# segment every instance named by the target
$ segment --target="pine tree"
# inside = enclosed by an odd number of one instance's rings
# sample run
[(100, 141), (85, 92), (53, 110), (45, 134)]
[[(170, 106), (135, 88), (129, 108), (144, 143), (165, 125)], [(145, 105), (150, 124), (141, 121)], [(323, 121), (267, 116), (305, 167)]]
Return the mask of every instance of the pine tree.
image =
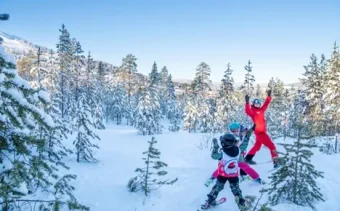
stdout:
[(267, 126), (268, 130), (271, 135), (273, 139), (284, 136), (284, 124), (285, 112), (288, 111), (288, 106), (286, 99), (284, 99), (284, 95), (285, 91), (283, 82), (281, 80), (272, 78), (268, 84), (268, 89), (272, 90), (272, 94), (273, 98), (271, 103), (270, 105), (270, 109), (266, 112)]
[(221, 79), (222, 83), (219, 92), (219, 97), (221, 98), (230, 99), (234, 92), (234, 81), (232, 77), (231, 76), (233, 71), (231, 68), (231, 66), (229, 62), (227, 65), (227, 68), (225, 72), (222, 81)]
[(184, 129), (189, 131), (189, 133), (197, 131), (199, 126), (199, 117), (200, 117), (198, 109), (193, 99), (190, 99), (185, 107), (184, 112)]
[(164, 109), (164, 113), (165, 113), (167, 118), (170, 120), (172, 114), (169, 107), (173, 106), (173, 104), (177, 104), (177, 97), (175, 92), (175, 88), (174, 84), (172, 80), (172, 75), (170, 74), (167, 78), (165, 90), (163, 96), (162, 102)]
[(139, 130), (140, 134), (145, 135), (149, 135), (158, 134), (162, 133), (162, 126), (160, 122), (162, 118), (162, 116), (160, 108), (159, 97), (157, 92), (155, 88), (151, 87), (147, 87), (142, 91), (141, 96), (139, 99), (139, 102), (135, 111), (135, 119), (136, 123), (135, 127)]
[(254, 87), (253, 83), (255, 82), (255, 78), (253, 74), (252, 76), (252, 68), (250, 60), (249, 60), (247, 65), (245, 67), (246, 72), (244, 84), (241, 88), (243, 90), (244, 94), (247, 94), (251, 96), (254, 94)]
[(202, 95), (203, 97), (206, 96), (207, 92), (212, 90), (211, 89), (212, 83), (210, 79), (211, 71), (209, 65), (203, 62), (201, 62), (196, 69), (196, 73), (194, 81), (192, 85), (193, 85), (193, 90), (196, 95)]
[(127, 74), (128, 80), (128, 84), (127, 88), (128, 92), (128, 103), (131, 104), (131, 98), (133, 86), (133, 74), (137, 73), (137, 62), (136, 64), (137, 59), (134, 55), (130, 54), (127, 55), (127, 56), (122, 59), (122, 64), (120, 68), (120, 70)]
[(79, 98), (77, 102), (77, 112), (74, 120), (76, 128), (76, 134), (77, 134), (73, 143), (76, 148), (77, 158), (77, 162), (84, 161), (90, 162), (94, 162), (98, 161), (94, 158), (92, 148), (100, 148), (96, 144), (92, 143), (94, 139), (101, 140), (93, 131), (95, 128), (94, 123), (92, 117), (90, 105), (87, 102), (86, 95), (84, 91), (80, 91), (79, 94)]
[(325, 75), (325, 81), (324, 85), (326, 90), (327, 90), (324, 95), (325, 103), (328, 106), (327, 113), (325, 113), (327, 125), (324, 126), (327, 127), (330, 134), (326, 135), (333, 135), (340, 132), (340, 112), (339, 114), (340, 106), (340, 90), (339, 86), (340, 82), (340, 55), (339, 48), (335, 42), (334, 44), (330, 59), (326, 62), (330, 65), (328, 65)]
[(155, 61), (152, 67), (151, 73), (149, 74), (150, 86), (153, 86), (154, 87), (159, 85), (160, 83), (161, 77), (160, 79), (160, 74), (158, 72), (157, 65)]
[(94, 101), (95, 105), (94, 106), (93, 116), (95, 123), (95, 128), (98, 129), (105, 129), (104, 122), (103, 124), (104, 114), (104, 103), (103, 94), (105, 91), (104, 82), (105, 84), (105, 71), (104, 66), (102, 62), (99, 62), (98, 65), (96, 77), (96, 81), (95, 92), (96, 93)]
[(61, 97), (60, 106), (61, 113), (63, 118), (65, 118), (69, 114), (68, 107), (70, 99), (69, 100), (70, 92), (70, 80), (72, 80), (72, 77), (70, 76), (71, 70), (71, 65), (73, 58), (73, 48), (69, 32), (66, 30), (64, 23), (59, 31), (61, 32), (61, 34), (59, 38), (59, 42), (57, 45), (58, 60), (60, 76), (60, 83), (59, 85)]
[(256, 89), (256, 90), (255, 94), (256, 98), (262, 98), (263, 94), (260, 84), (257, 84)]
[(181, 126), (180, 126), (182, 119), (182, 111), (178, 103), (173, 102), (173, 103), (170, 104), (169, 109), (169, 114), (170, 124), (168, 129), (171, 131), (176, 132), (180, 130)]
[(319, 133), (320, 135), (324, 134), (324, 131), (327, 130), (324, 126), (324, 121), (322, 118), (324, 117), (323, 112), (325, 104), (323, 96), (326, 90), (323, 82), (324, 80), (324, 76), (326, 69), (326, 60), (324, 55), (320, 56), (322, 57), (319, 63), (317, 58), (314, 54), (310, 57), (311, 61), (307, 66), (304, 66), (305, 70), (304, 74), (305, 78), (302, 78), (301, 81), (305, 88), (304, 91), (309, 102), (309, 108), (311, 113), (310, 118), (312, 118), (315, 123), (317, 123), (313, 125), (318, 128), (315, 132)]
[(169, 74), (168, 70), (166, 66), (164, 66), (161, 71), (160, 74), (161, 81), (163, 86), (166, 86), (168, 81)]
[(154, 136), (151, 140), (152, 141), (148, 141), (149, 145), (148, 150), (142, 153), (147, 157), (142, 158), (145, 162), (145, 167), (136, 169), (135, 172), (139, 173), (138, 175), (129, 180), (128, 184), (128, 188), (130, 192), (143, 191), (146, 197), (153, 190), (159, 189), (162, 185), (171, 185), (175, 183), (178, 179), (170, 180), (169, 179), (163, 180), (156, 178), (165, 176), (168, 172), (163, 169), (169, 165), (159, 160), (161, 154), (154, 146), (157, 142)]
[(297, 129), (297, 137), (293, 144), (287, 143), (281, 145), (285, 148), (286, 152), (282, 159), (285, 163), (284, 166), (274, 173), (270, 178), (272, 179), (271, 183), (271, 187), (267, 189), (271, 205), (276, 205), (280, 203), (288, 201), (301, 206), (307, 206), (313, 209), (316, 201), (324, 201), (320, 190), (317, 186), (315, 179), (323, 177), (322, 172), (315, 170), (314, 166), (311, 163), (311, 158), (313, 154), (311, 151), (316, 146), (305, 142), (313, 137), (310, 131), (312, 122), (309, 121), (308, 116), (310, 114), (308, 110), (308, 103), (302, 92), (294, 102), (292, 106), (294, 109), (294, 113), (289, 120), (293, 128)]
[(221, 86), (219, 91), (219, 95), (217, 101), (216, 120), (217, 128), (220, 132), (226, 128), (230, 121), (229, 121), (233, 107), (233, 103), (235, 100), (234, 91), (235, 93), (234, 85), (234, 81), (232, 77), (231, 76), (233, 71), (231, 67), (230, 63), (228, 63), (227, 68), (223, 77)]
[[(49, 102), (47, 94), (43, 91), (32, 89), (27, 81), (21, 78), (16, 71), (13, 58), (4, 53), (4, 49), (0, 45), (0, 93), (1, 97), (0, 104), (0, 160), (2, 164), (2, 168), (0, 174), (0, 196), (1, 200), (0, 205), (3, 210), (24, 210), (29, 209), (38, 205), (39, 210), (58, 210), (66, 207), (70, 210), (89, 210), (88, 208), (78, 203), (72, 192), (74, 188), (67, 182), (76, 178), (76, 176), (67, 174), (62, 176), (57, 172), (61, 166), (64, 166), (62, 161), (64, 150), (55, 145), (50, 147), (49, 140), (42, 136), (38, 136), (35, 134), (44, 134), (35, 130), (38, 128), (46, 132), (58, 130), (51, 116), (37, 106), (43, 104), (47, 106)], [(43, 200), (38, 198), (35, 193), (44, 194), (47, 199)], [(7, 16), (0, 15), (0, 20), (8, 19)]]

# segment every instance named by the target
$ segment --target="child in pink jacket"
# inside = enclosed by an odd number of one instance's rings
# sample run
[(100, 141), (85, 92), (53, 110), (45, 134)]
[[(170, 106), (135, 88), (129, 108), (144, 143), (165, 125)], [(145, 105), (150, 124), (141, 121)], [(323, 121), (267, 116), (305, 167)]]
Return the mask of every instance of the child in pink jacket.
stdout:
[[(258, 173), (251, 167), (245, 162), (244, 158), (246, 150), (248, 146), (249, 140), (251, 135), (254, 130), (255, 125), (250, 129), (249, 130), (246, 128), (237, 123), (233, 123), (229, 125), (229, 127), (230, 131), (237, 137), (243, 139), (242, 142), (239, 142), (238, 145), (241, 151), (241, 155), (240, 157), (239, 164), (238, 164), (240, 169), (241, 181), (245, 180), (248, 174), (255, 182), (256, 182), (260, 184), (264, 184), (263, 180), (260, 178)], [(205, 185), (208, 186), (216, 179), (218, 174), (218, 170), (215, 170), (212, 175), (210, 179), (207, 181)], [(212, 155), (214, 157), (218, 157), (220, 153), (218, 153), (219, 146), (214, 146), (213, 152)]]

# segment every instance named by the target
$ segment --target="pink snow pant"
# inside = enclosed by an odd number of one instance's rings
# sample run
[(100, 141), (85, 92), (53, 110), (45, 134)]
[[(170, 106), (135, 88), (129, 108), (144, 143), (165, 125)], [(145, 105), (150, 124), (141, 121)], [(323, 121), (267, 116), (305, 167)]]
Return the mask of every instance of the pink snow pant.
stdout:
[[(251, 178), (255, 180), (255, 179), (259, 178), (259, 174), (245, 162), (241, 162), (239, 163), (238, 164), (239, 168), (241, 169), (248, 174)], [(212, 175), (213, 176), (211, 177), (216, 179), (218, 175), (218, 169), (214, 171)]]

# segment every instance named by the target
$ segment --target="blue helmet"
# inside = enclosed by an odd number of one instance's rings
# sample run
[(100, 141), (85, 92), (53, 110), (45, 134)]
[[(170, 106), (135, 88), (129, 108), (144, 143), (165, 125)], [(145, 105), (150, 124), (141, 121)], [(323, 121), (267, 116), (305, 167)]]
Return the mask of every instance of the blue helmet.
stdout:
[(252, 103), (253, 107), (255, 104), (260, 104), (261, 107), (262, 103), (260, 99), (254, 99)]
[(229, 124), (229, 130), (232, 131), (237, 129), (241, 129), (241, 125), (238, 123), (234, 122), (234, 123)]

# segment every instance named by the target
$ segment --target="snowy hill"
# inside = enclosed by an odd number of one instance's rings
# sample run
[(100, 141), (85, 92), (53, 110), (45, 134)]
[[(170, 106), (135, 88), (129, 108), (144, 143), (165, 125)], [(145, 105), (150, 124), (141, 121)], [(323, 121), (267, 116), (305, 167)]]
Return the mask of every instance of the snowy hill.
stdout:
[[(0, 36), (3, 40), (2, 44), (1, 45), (5, 47), (6, 52), (14, 56), (16, 60), (17, 60), (29, 55), (30, 53), (33, 54), (37, 54), (37, 53), (39, 46), (42, 52), (42, 57), (44, 58), (48, 58), (48, 54), (51, 49), (38, 45), (32, 43), (26, 40), (15, 35), (13, 35), (0, 31)], [(114, 65), (104, 62), (103, 61), (104, 68), (111, 71), (115, 71), (117, 67)], [(95, 62), (97, 66), (100, 61), (99, 60), (95, 60)], [(56, 43), (57, 41), (57, 36), (56, 38)]]
[[(209, 150), (197, 147), (210, 135), (204, 134), (190, 134), (186, 132), (173, 133), (169, 132), (155, 136), (158, 142), (155, 146), (161, 153), (161, 160), (168, 164), (168, 177), (172, 179), (178, 177), (178, 181), (173, 186), (164, 186), (154, 192), (147, 198), (141, 193), (130, 193), (126, 186), (129, 179), (136, 175), (135, 168), (143, 166), (142, 152), (147, 150), (147, 142), (152, 136), (140, 136), (135, 129), (127, 126), (121, 126), (109, 125), (106, 130), (98, 131), (101, 137), (100, 148), (96, 155), (100, 162), (96, 164), (90, 164), (76, 163), (74, 159), (69, 161), (71, 172), (76, 173), (78, 177), (74, 184), (76, 188), (75, 194), (81, 202), (89, 206), (94, 211), (183, 211), (196, 210), (205, 199), (212, 186), (207, 188), (203, 185), (217, 166), (217, 162), (211, 159)], [(324, 155), (316, 150), (312, 161), (317, 169), (325, 172), (325, 178), (316, 180), (327, 202), (316, 204), (317, 211), (340, 211), (340, 191), (340, 182), (339, 173), (335, 169), (340, 169), (340, 155)], [(272, 163), (267, 162), (270, 158), (268, 149), (264, 147), (254, 158), (259, 164), (254, 167), (259, 173), (262, 178), (268, 181), (269, 171), (272, 167)], [(228, 184), (219, 196), (227, 196), (227, 203), (213, 209), (215, 211), (238, 211)], [(244, 195), (255, 195), (259, 197), (259, 191), (263, 186), (251, 181), (243, 181), (240, 186)], [(277, 211), (307, 211), (311, 209), (287, 204), (282, 204), (273, 208)], [(266, 202), (266, 196), (261, 199), (260, 203)]]
[(19, 59), (25, 56), (29, 55), (29, 53), (35, 53), (38, 49), (40, 47), (43, 53), (47, 54), (48, 50), (49, 49), (44, 47), (33, 44), (30, 42), (17, 36), (8, 34), (4, 32), (0, 31), (0, 36), (3, 40), (3, 41), (1, 45), (5, 47), (6, 52), (13, 55), (17, 59)]

